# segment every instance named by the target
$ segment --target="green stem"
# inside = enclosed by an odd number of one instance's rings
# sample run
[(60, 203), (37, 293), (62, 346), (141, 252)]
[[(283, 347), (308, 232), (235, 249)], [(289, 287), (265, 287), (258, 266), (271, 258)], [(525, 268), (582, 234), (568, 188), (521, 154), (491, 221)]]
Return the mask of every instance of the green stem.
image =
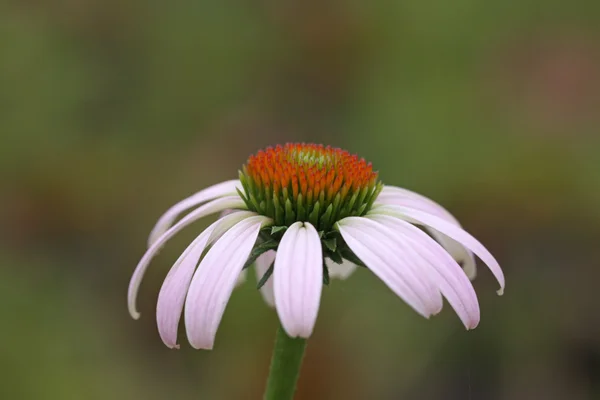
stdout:
[(277, 333), (266, 390), (264, 396), (264, 400), (289, 400), (293, 399), (297, 381), (306, 345), (306, 340), (298, 338), (293, 339), (289, 337), (280, 325)]

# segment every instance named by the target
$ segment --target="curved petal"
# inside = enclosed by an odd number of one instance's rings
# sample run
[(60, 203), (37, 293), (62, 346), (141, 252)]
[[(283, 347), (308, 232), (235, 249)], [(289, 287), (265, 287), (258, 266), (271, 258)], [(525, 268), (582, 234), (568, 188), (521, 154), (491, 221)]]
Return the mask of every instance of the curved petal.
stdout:
[(456, 261), (461, 265), (464, 272), (470, 280), (474, 280), (477, 275), (476, 263), (474, 254), (459, 242), (436, 230), (431, 228), (427, 229), (437, 241), (452, 257)]
[(462, 229), (436, 216), (417, 210), (404, 207), (392, 206), (385, 206), (370, 211), (369, 214), (373, 215), (378, 214), (391, 215), (408, 221), (414, 223), (425, 225), (433, 228), (459, 242), (464, 246), (474, 252), (488, 267), (496, 278), (500, 286), (498, 293), (499, 295), (503, 294), (505, 284), (505, 280), (503, 272), (498, 263), (488, 250), (476, 239), (471, 235)]
[[(441, 294), (438, 288), (430, 279), (428, 275), (428, 265), (406, 242), (385, 231), (380, 224), (370, 219), (359, 217), (350, 217), (339, 221), (339, 226), (350, 230), (367, 247), (376, 252), (378, 256), (388, 267), (389, 271), (403, 282), (410, 292), (416, 296), (424, 308), (426, 317), (436, 314), (442, 309), (443, 305)], [(353, 247), (348, 243), (351, 249)]]
[(399, 187), (385, 185), (375, 202), (375, 204), (387, 205), (395, 205), (409, 207), (421, 210), (437, 216), (455, 224), (460, 226), (458, 220), (445, 208), (433, 200), (418, 193)]
[(319, 235), (315, 228), (308, 222), (296, 222), (287, 229), (281, 240), (275, 261), (273, 277), (274, 285), (275, 305), (282, 325), (288, 335), (293, 338), (297, 337), (308, 338), (312, 333), (317, 317), (323, 283), (322, 250)]
[(240, 185), (240, 180), (230, 180), (208, 187), (177, 203), (166, 211), (159, 219), (150, 233), (148, 240), (148, 248), (150, 248), (158, 238), (168, 230), (179, 214), (188, 209), (210, 200), (229, 195), (237, 195), (236, 187)]
[(456, 261), (434, 240), (418, 228), (411, 224), (398, 218), (382, 215), (368, 216), (382, 225), (382, 229), (387, 230), (392, 237), (397, 237), (409, 242), (415, 251), (427, 260), (429, 276), (449, 302), (467, 329), (473, 329), (479, 324), (480, 314), (478, 302), (473, 286)]
[(202, 253), (208, 245), (237, 223), (246, 218), (256, 215), (255, 213), (247, 211), (239, 211), (222, 218), (212, 224), (197, 237), (180, 256), (167, 275), (159, 293), (157, 304), (157, 324), (160, 336), (167, 347), (172, 348), (179, 348), (177, 341), (177, 331), (184, 303), (192, 277)]
[[(269, 250), (258, 257), (255, 262), (255, 268), (257, 281), (258, 283), (270, 267), (274, 261), (276, 257), (276, 250)], [(273, 287), (273, 277), (271, 276), (263, 285), (260, 290), (263, 298), (267, 305), (271, 307), (275, 306)]]
[(343, 263), (339, 264), (326, 257), (325, 262), (328, 269), (329, 277), (331, 278), (345, 280), (357, 269), (357, 265), (343, 258)]
[[(383, 190), (374, 203), (374, 207), (392, 205), (412, 208), (435, 215), (452, 223), (461, 228), (461, 226), (457, 219), (446, 209), (434, 201), (424, 196), (406, 189), (390, 186), (384, 186)], [(428, 228), (428, 230), (431, 234), (452, 256), (457, 261), (462, 264), (464, 271), (471, 280), (476, 277), (476, 266), (473, 253), (456, 241), (440, 232), (434, 229)]]
[(186, 299), (185, 308), (185, 323), (188, 340), (195, 349), (212, 349), (216, 333), (227, 303), (235, 285), (237, 279), (257, 239), (261, 226), (273, 222), (270, 218), (259, 216), (252, 216), (238, 223), (221, 237), (208, 252), (199, 265), (192, 279)]
[(140, 315), (135, 304), (140, 283), (151, 260), (164, 244), (168, 240), (177, 233), (191, 223), (201, 218), (228, 208), (241, 208), (245, 207), (243, 200), (238, 196), (232, 196), (217, 199), (202, 206), (193, 211), (168, 230), (159, 238), (154, 243), (146, 252), (136, 267), (129, 284), (128, 293), (128, 307), (130, 314), (134, 319), (138, 319)]

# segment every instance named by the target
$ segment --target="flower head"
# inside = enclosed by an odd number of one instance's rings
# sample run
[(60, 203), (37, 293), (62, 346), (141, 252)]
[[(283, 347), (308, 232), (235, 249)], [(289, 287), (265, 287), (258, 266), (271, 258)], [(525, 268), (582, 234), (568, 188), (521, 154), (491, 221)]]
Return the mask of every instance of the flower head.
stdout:
[(272, 218), (275, 224), (281, 226), (289, 226), (297, 221), (309, 222), (323, 231), (330, 231), (336, 221), (352, 215), (361, 216), (367, 212), (382, 188), (370, 163), (341, 149), (311, 144), (287, 144), (283, 147), (269, 148), (251, 156), (240, 174), (240, 181), (244, 190), (240, 194), (249, 209)]
[[(504, 289), (504, 276), (496, 260), (476, 239), (466, 232), (449, 212), (432, 200), (408, 190), (381, 184), (370, 163), (341, 149), (311, 144), (291, 143), (260, 151), (250, 157), (239, 173), (239, 180), (226, 181), (203, 190), (174, 205), (160, 218), (149, 237), (148, 248), (132, 276), (128, 296), (129, 311), (134, 318), (140, 317), (135, 305), (138, 288), (149, 262), (166, 241), (192, 222), (210, 214), (221, 213), (221, 217), (202, 232), (184, 251), (168, 273), (158, 297), (157, 320), (160, 336), (168, 347), (177, 347), (177, 328), (183, 312), (188, 339), (194, 348), (212, 349), (217, 329), (232, 291), (243, 278), (246, 268), (254, 264), (260, 289), (267, 304), (275, 307), (288, 336), (305, 338), (311, 335), (317, 317), (322, 287), (331, 278), (345, 279), (359, 266), (365, 266), (417, 312), (427, 318), (442, 310), (442, 296), (446, 297), (467, 329), (476, 327), (480, 319), (478, 301), (470, 281), (475, 275), (474, 253), (484, 261), (500, 283), (499, 295)], [(179, 214), (193, 207), (197, 207), (175, 223)], [(426, 233), (415, 225), (425, 228)]]

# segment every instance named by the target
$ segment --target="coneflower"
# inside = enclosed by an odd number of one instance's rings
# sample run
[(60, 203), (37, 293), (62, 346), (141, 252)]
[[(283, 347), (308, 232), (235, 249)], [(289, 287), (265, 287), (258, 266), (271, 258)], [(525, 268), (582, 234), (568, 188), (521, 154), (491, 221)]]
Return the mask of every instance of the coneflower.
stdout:
[[(230, 296), (244, 270), (254, 264), (261, 291), (266, 302), (275, 308), (287, 338), (309, 338), (317, 319), (322, 287), (331, 278), (346, 278), (358, 266), (365, 266), (418, 313), (427, 318), (440, 312), (445, 296), (467, 329), (475, 328), (481, 320), (478, 301), (470, 280), (476, 275), (473, 252), (488, 266), (500, 284), (499, 295), (504, 289), (504, 276), (496, 260), (481, 243), (464, 230), (448, 211), (430, 199), (409, 190), (383, 184), (370, 163), (341, 149), (312, 144), (290, 143), (259, 151), (250, 157), (239, 173), (239, 179), (223, 182), (207, 188), (175, 204), (159, 219), (148, 240), (148, 249), (137, 266), (130, 282), (128, 297), (129, 311), (134, 319), (139, 317), (135, 304), (139, 286), (145, 271), (157, 251), (173, 236), (192, 222), (211, 214), (222, 213), (220, 218), (203, 231), (184, 251), (169, 272), (161, 288), (157, 305), (157, 320), (160, 336), (168, 347), (177, 348), (177, 328), (183, 311), (188, 341), (196, 349), (212, 349), (219, 324)], [(195, 207), (192, 211), (175, 223), (180, 214)]]

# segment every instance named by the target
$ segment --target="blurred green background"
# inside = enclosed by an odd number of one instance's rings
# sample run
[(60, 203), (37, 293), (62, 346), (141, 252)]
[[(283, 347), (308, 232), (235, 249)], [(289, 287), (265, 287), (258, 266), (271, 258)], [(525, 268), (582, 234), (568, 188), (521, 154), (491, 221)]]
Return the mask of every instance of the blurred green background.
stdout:
[(210, 221), (204, 220), (172, 240), (153, 263), (140, 291), (141, 320), (130, 319), (124, 302), (129, 277), (145, 249), (147, 235), (159, 215), (173, 203), (207, 185), (236, 177), (247, 156), (262, 147), (289, 141), (311, 141), (343, 147), (372, 161), (384, 182), (416, 190), (446, 205), (496, 256), (508, 276), (505, 296), (495, 296), (496, 283), (483, 265), (475, 284), (482, 310), (481, 326), (467, 333), (449, 306), (429, 322), (418, 316), (367, 271), (361, 269), (346, 282), (335, 281), (325, 289), (318, 321), (305, 361), (296, 399), (600, 399), (600, 244), (600, 3), (596, 1), (433, 1), (316, 2), (228, 0), (218, 1), (14, 0), (0, 3), (0, 318), (0, 399), (260, 399), (278, 319), (256, 292), (253, 278), (235, 292), (227, 309), (212, 352), (193, 351), (182, 336), (182, 350), (167, 350), (158, 337), (153, 311), (162, 279), (187, 242)]

